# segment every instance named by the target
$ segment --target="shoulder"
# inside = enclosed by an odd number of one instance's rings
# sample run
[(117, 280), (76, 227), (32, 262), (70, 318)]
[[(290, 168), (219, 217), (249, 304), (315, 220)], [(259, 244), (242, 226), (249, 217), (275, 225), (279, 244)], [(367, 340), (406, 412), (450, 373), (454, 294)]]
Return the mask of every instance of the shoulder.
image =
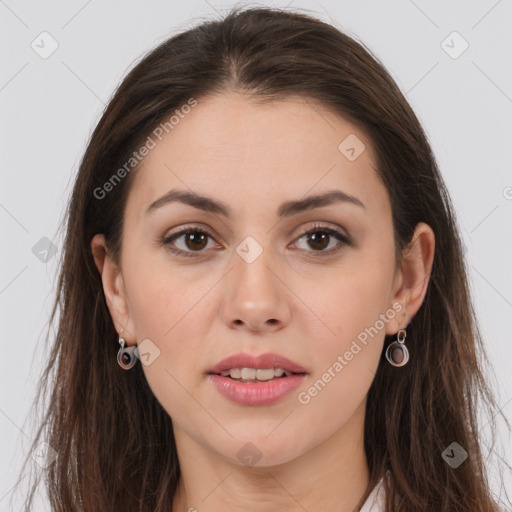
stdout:
[[(361, 508), (360, 512), (385, 512), (385, 496), (384, 477), (382, 477), (376, 485)], [(391, 472), (387, 471), (386, 475), (389, 479), (390, 473)]]

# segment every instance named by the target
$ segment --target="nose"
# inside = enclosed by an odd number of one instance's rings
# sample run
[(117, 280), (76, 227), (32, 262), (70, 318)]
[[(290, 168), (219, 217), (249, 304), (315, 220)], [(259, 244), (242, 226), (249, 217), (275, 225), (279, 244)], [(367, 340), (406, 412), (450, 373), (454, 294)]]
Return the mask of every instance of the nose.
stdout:
[(225, 285), (226, 289), (223, 295), (222, 313), (225, 324), (233, 329), (246, 329), (250, 331), (276, 331), (281, 329), (289, 322), (291, 315), (290, 293), (289, 289), (285, 284), (278, 265), (267, 256), (267, 251), (263, 251), (261, 255), (253, 261), (249, 263), (237, 254), (234, 258), (234, 267), (226, 277)]

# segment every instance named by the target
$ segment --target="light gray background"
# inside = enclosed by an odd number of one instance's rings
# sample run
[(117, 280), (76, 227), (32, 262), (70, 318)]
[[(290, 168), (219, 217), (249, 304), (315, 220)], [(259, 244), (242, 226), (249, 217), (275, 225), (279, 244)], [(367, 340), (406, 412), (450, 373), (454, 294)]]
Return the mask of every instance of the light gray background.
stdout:
[[(5, 511), (21, 457), (25, 454), (33, 433), (24, 422), (33, 397), (43, 355), (43, 338), (56, 280), (57, 256), (44, 263), (31, 250), (44, 237), (54, 240), (59, 257), (62, 239), (56, 235), (77, 167), (89, 136), (113, 90), (137, 58), (160, 41), (202, 19), (217, 17), (235, 4), (211, 0), (167, 1), (52, 1), (48, 2), (0, 0), (0, 53), (1, 163), (0, 208), (1, 241), (0, 292), (2, 367), (0, 386), (0, 509)], [(489, 355), (495, 371), (498, 400), (506, 416), (512, 421), (512, 346), (509, 327), (512, 316), (512, 175), (511, 171), (512, 111), (512, 6), (510, 0), (450, 1), (405, 0), (388, 2), (352, 0), (295, 1), (289, 2), (266, 2), (255, 4), (307, 9), (365, 43), (390, 71), (424, 125), (452, 196), (465, 242), (475, 304)], [(450, 57), (441, 44), (455, 30), (469, 43), (468, 49), (457, 58)], [(58, 49), (45, 60), (30, 47), (32, 42), (49, 49), (49, 39), (41, 44), (42, 31), (46, 31), (58, 42)], [(510, 438), (501, 435), (502, 455), (510, 465)], [(505, 473), (508, 488), (512, 489), (510, 471), (491, 462), (494, 474)], [(461, 48), (461, 40), (450, 38), (446, 42), (454, 52)]]

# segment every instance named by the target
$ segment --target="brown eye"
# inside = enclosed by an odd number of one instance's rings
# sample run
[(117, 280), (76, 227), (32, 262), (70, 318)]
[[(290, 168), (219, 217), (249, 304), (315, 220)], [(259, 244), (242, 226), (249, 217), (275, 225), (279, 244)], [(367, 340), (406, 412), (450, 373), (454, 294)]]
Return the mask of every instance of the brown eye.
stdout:
[(190, 229), (190, 228), (181, 231), (165, 238), (162, 240), (162, 244), (168, 246), (171, 251), (177, 254), (187, 256), (194, 256), (194, 253), (202, 253), (208, 244), (208, 239), (212, 238), (210, 234), (203, 230), (196, 228)]
[(331, 235), (325, 233), (320, 231), (316, 231), (316, 232), (306, 235), (309, 245), (316, 250), (322, 250), (326, 248), (329, 244), (330, 239)]
[[(296, 244), (300, 249), (305, 248), (299, 246), (299, 242), (304, 239), (306, 247), (306, 252), (321, 253), (318, 255), (328, 255), (336, 253), (344, 247), (352, 245), (351, 241), (341, 232), (332, 228), (320, 225), (315, 227), (304, 233), (298, 238)], [(336, 239), (339, 243), (335, 243)]]
[(207, 244), (207, 240), (208, 236), (206, 233), (202, 232), (195, 231), (186, 232), (183, 236), (185, 244), (189, 249), (194, 250), (200, 250), (204, 248)]

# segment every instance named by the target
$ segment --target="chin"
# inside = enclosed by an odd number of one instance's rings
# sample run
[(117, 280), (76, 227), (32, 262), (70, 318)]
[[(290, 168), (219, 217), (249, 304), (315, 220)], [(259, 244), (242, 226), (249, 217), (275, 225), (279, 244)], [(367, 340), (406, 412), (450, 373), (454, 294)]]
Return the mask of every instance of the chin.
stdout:
[(234, 436), (236, 440), (230, 440), (224, 450), (219, 450), (219, 447), (213, 447), (222, 456), (230, 462), (242, 466), (251, 467), (255, 468), (260, 467), (272, 467), (287, 463), (295, 459), (304, 453), (306, 449), (303, 441), (296, 443), (288, 437), (287, 442), (283, 442), (283, 438), (287, 437), (285, 432), (283, 437), (277, 436), (271, 440), (272, 434), (268, 437), (265, 437), (261, 430), (255, 430), (255, 436), (251, 435), (251, 432), (246, 431), (244, 436)]

